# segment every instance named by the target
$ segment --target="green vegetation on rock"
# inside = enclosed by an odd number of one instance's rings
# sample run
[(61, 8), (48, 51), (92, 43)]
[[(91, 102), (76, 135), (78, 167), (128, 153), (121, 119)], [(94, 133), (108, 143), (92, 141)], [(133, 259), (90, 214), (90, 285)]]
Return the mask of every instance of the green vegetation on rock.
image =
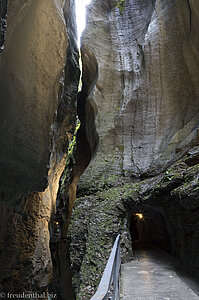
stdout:
[[(188, 220), (191, 225), (183, 223), (183, 232), (189, 232), (194, 224), (198, 223), (197, 218), (199, 183), (199, 164), (195, 164), (190, 167), (186, 164), (184, 158), (175, 163), (164, 172), (152, 178), (147, 178), (138, 182), (134, 182), (129, 178), (125, 178), (118, 174), (109, 175), (103, 174), (96, 180), (90, 190), (85, 190), (89, 193), (76, 200), (68, 233), (68, 241), (70, 253), (70, 258), (73, 274), (73, 285), (76, 292), (77, 300), (84, 299), (90, 299), (94, 293), (98, 285), (102, 275), (117, 234), (121, 233), (122, 259), (125, 261), (132, 258), (131, 240), (129, 229), (129, 219), (132, 213), (141, 208), (147, 207), (161, 207), (168, 221), (168, 226), (175, 236), (177, 248), (176, 253), (181, 253), (178, 248), (183, 243), (183, 247), (192, 251), (189, 247), (192, 243), (187, 243), (186, 236), (183, 241), (181, 226), (179, 226), (181, 219)], [(190, 220), (190, 210), (192, 210), (193, 219)], [(193, 237), (197, 240), (197, 230)], [(181, 215), (178, 214), (181, 210)]]
[(117, 3), (116, 6), (119, 10), (120, 14), (122, 15), (125, 10), (125, 0), (117, 0), (116, 3)]
[(76, 141), (76, 139), (77, 133), (79, 129), (81, 124), (79, 119), (77, 119), (76, 125), (72, 140), (71, 141), (69, 144), (68, 150), (67, 152), (67, 156), (66, 160), (65, 169), (62, 175), (61, 182), (61, 190), (63, 190), (65, 185), (65, 182), (68, 177), (69, 170), (69, 166), (71, 159), (75, 164), (74, 156), (74, 152), (76, 148), (77, 139)]

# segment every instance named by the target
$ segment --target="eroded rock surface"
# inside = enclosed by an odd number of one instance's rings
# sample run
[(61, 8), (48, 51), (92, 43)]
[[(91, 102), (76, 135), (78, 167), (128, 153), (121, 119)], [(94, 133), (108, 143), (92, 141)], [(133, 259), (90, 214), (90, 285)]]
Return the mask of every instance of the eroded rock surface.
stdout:
[[(59, 186), (59, 180), (65, 166), (67, 148), (73, 134), (76, 117), (75, 103), (79, 78), (78, 55), (75, 42), (76, 38), (75, 26), (67, 20), (70, 14), (74, 17), (74, 1), (50, 0), (42, 0), (16, 1), (9, 1), (8, 10), (8, 22), (5, 47), (0, 59), (0, 135), (1, 139), (0, 156), (0, 209), (1, 213), (0, 240), (0, 249), (1, 253), (0, 260), (1, 269), (0, 282), (0, 290), (6, 292), (45, 291), (50, 280), (52, 270), (51, 257), (49, 247), (49, 222), (52, 214), (55, 210), (56, 197)], [(73, 72), (73, 77), (68, 76)]]
[(114, 6), (116, 1), (92, 1), (88, 9), (88, 23), (81, 42), (93, 51), (99, 64), (99, 78), (92, 97), (98, 108), (98, 115), (96, 125), (100, 140), (99, 150), (97, 155), (82, 178), (82, 182), (88, 181), (92, 184), (89, 179), (91, 174), (96, 178), (105, 172), (135, 176), (156, 174), (185, 153), (190, 146), (198, 141), (198, 98), (199, 94), (198, 83), (199, 76), (198, 71), (198, 38), (197, 34), (198, 22), (198, 1), (165, 0), (147, 1), (128, 0), (122, 16)]

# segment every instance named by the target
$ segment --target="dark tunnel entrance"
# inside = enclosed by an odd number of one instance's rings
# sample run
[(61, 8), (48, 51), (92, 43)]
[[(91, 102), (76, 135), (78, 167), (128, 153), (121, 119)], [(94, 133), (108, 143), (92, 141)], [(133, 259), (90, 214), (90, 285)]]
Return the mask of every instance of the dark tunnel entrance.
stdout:
[(150, 206), (140, 208), (137, 207), (131, 212), (129, 220), (129, 229), (132, 243), (132, 247), (133, 253), (141, 248), (145, 248), (149, 247), (154, 246), (158, 247), (167, 252), (170, 253), (170, 243), (169, 236), (166, 223), (163, 215), (161, 211), (157, 209)]

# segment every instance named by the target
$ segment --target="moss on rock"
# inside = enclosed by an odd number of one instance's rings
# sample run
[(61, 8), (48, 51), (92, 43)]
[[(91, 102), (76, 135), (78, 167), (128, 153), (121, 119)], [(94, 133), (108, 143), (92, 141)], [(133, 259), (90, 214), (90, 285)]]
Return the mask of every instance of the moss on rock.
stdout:
[[(68, 241), (70, 253), (70, 259), (73, 272), (73, 284), (76, 291), (77, 299), (90, 299), (97, 287), (101, 278), (106, 263), (118, 232), (121, 234), (122, 257), (124, 262), (132, 258), (131, 240), (129, 230), (129, 217), (134, 210), (138, 207), (156, 207), (162, 211), (166, 221), (171, 243), (171, 252), (181, 260), (185, 260), (186, 267), (190, 263), (193, 268), (198, 247), (199, 248), (197, 236), (198, 236), (198, 231), (193, 232), (192, 228), (196, 228), (198, 212), (199, 178), (199, 164), (190, 167), (185, 163), (186, 157), (171, 166), (163, 173), (158, 176), (146, 179), (139, 182), (132, 182), (128, 179), (115, 174), (107, 177), (103, 174), (95, 184), (95, 188), (92, 187), (87, 196), (82, 197), (76, 200), (68, 235)], [(192, 253), (191, 259), (187, 259), (183, 259), (188, 252)], [(193, 216), (190, 221), (190, 214)], [(191, 160), (194, 161), (193, 155)], [(194, 245), (198, 245), (195, 249)], [(187, 238), (189, 242), (187, 245)], [(181, 248), (183, 244), (183, 251)]]

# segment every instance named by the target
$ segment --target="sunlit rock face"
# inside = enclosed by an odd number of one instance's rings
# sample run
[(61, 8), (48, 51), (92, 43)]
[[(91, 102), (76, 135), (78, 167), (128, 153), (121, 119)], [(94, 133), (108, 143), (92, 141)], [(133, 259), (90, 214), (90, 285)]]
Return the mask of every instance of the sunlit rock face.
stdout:
[(197, 142), (198, 123), (199, 117), (198, 113), (199, 105), (198, 99), (199, 93), (198, 77), (199, 79), (198, 40), (197, 30), (198, 26), (198, 12), (199, 6), (198, 1), (174, 0), (128, 0), (122, 16), (115, 7), (115, 1), (91, 1), (88, 11), (88, 23), (81, 42), (93, 51), (97, 59), (99, 67), (99, 79), (93, 93), (92, 97), (98, 108), (98, 114), (96, 126), (100, 139), (99, 152), (82, 178), (82, 182), (90, 182), (90, 177), (98, 178), (103, 172), (122, 174), (133, 176), (150, 175), (160, 172), (167, 166), (180, 157), (187, 151), (190, 146)]
[(0, 58), (0, 180), (0, 263), (1, 267), (0, 282), (0, 291), (18, 292), (25, 291), (45, 291), (51, 276), (51, 259), (49, 247), (49, 221), (55, 209), (56, 196), (59, 185), (59, 179), (64, 168), (68, 144), (74, 130), (76, 115), (75, 103), (79, 78), (78, 57), (78, 52), (76, 48), (76, 37), (74, 17), (74, 1), (52, 0), (33, 0), (25, 1), (11, 0), (8, 5), (8, 22), (5, 46)]

